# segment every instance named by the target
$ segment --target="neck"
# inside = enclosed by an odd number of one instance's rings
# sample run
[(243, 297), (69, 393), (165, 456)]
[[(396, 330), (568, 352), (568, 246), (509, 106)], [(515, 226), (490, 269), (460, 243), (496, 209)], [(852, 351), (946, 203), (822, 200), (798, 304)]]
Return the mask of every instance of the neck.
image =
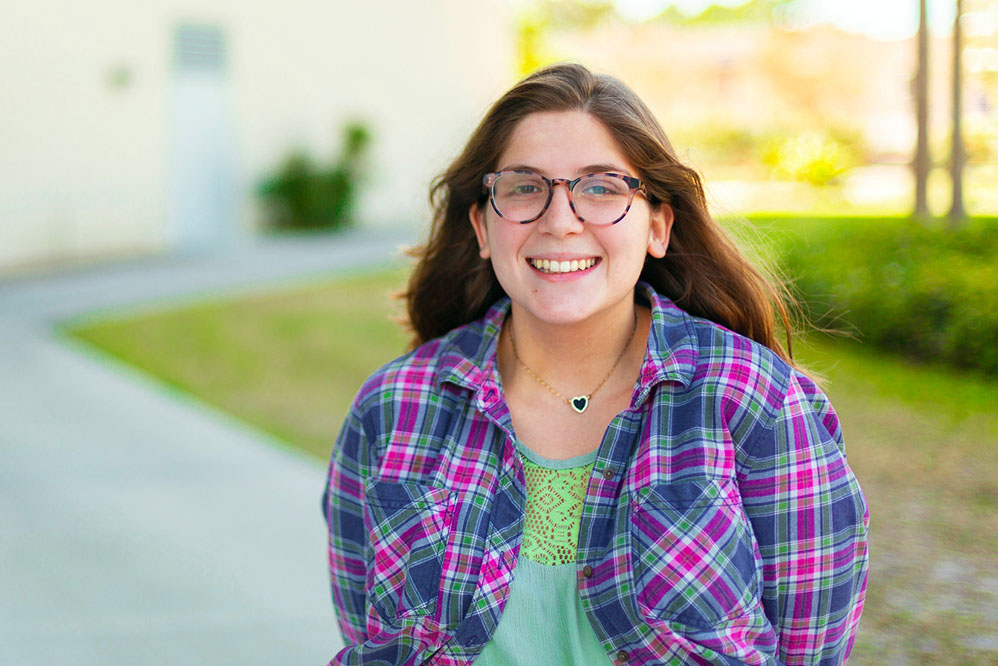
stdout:
[[(621, 365), (626, 365), (627, 351), (633, 351), (634, 339), (640, 338), (640, 329), (635, 333), (635, 305), (632, 299), (627, 299), (608, 311), (583, 321), (566, 324), (543, 322), (513, 303), (511, 317), (506, 323), (515, 339), (516, 352), (522, 362), (542, 378), (558, 387), (560, 391), (578, 394), (590, 391), (606, 374), (622, 354)], [(507, 339), (500, 349), (501, 355), (505, 351), (506, 361), (501, 363), (504, 376), (517, 365), (510, 344)]]

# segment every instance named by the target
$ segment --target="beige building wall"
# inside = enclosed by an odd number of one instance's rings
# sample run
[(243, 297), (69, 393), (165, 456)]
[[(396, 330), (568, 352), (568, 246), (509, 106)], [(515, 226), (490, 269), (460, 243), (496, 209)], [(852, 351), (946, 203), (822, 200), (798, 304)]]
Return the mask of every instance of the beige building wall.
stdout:
[(256, 186), (292, 148), (303, 148), (322, 160), (338, 150), (341, 124), (350, 118), (366, 121), (373, 130), (372, 177), (362, 201), (360, 218), (367, 224), (423, 224), (427, 181), (458, 148), (489, 102), (512, 82), (513, 63), (511, 21), (504, 0), (343, 1), (177, 0), (94, 0), (88, 3), (41, 0), (9, 7), (0, 26), (0, 190), (0, 273), (36, 264), (160, 250), (171, 245), (175, 234), (169, 223), (174, 93), (176, 89), (173, 39), (180, 23), (218, 27), (225, 39), (225, 111), (232, 137), (238, 226), (246, 232), (258, 224)]

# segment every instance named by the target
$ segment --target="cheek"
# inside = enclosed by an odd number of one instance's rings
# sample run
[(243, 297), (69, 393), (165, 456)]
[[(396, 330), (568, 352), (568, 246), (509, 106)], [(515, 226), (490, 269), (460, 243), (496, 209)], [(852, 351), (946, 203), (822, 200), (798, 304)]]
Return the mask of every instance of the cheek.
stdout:
[(517, 262), (517, 255), (529, 231), (521, 229), (519, 224), (515, 227), (509, 224), (493, 225), (490, 229), (490, 246), (493, 262), (513, 263)]
[(607, 239), (603, 246), (611, 258), (617, 257), (618, 268), (629, 272), (637, 266), (638, 271), (642, 267), (648, 250), (648, 236), (647, 229), (634, 231), (618, 238)]

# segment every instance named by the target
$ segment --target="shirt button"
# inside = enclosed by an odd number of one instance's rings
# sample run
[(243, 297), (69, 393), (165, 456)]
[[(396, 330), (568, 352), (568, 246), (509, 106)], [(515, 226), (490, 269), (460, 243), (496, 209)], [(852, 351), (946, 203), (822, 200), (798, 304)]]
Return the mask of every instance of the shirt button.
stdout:
[(617, 653), (616, 657), (619, 662), (624, 663), (628, 662), (629, 656), (628, 652), (622, 650)]
[(603, 479), (609, 480), (613, 478), (615, 471), (611, 468), (605, 468), (602, 473)]
[(582, 572), (584, 576), (584, 577), (588, 578), (592, 576), (594, 571), (593, 572), (593, 568), (589, 565), (587, 565), (583, 568)]

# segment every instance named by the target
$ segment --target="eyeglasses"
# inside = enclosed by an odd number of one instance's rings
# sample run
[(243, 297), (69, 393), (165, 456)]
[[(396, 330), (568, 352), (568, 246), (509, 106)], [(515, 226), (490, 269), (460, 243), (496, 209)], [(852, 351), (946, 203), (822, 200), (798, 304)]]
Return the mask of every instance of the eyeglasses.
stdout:
[(568, 190), (570, 206), (574, 214), (580, 221), (595, 225), (611, 225), (617, 223), (627, 215), (635, 193), (640, 192), (647, 197), (647, 191), (644, 185), (638, 178), (618, 173), (597, 173), (584, 175), (572, 180), (560, 178), (550, 179), (530, 171), (510, 170), (485, 174), (483, 181), (483, 191), (488, 194), (493, 208), (500, 217), (523, 225), (536, 220), (544, 214), (552, 200), (554, 187), (559, 184), (565, 184)]

